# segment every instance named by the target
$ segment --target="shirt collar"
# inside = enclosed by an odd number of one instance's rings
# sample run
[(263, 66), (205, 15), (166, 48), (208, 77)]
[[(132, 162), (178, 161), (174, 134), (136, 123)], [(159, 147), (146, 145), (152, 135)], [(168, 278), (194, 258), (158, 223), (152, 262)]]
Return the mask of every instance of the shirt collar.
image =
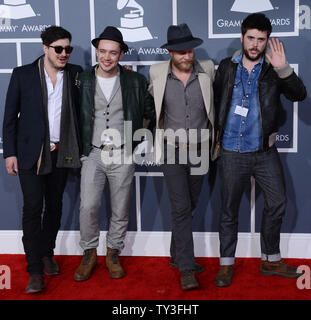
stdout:
[[(57, 79), (59, 79), (63, 76), (64, 72), (64, 70), (59, 70), (57, 73)], [(50, 79), (50, 78), (45, 68), (44, 69), (45, 77), (49, 79)]]
[[(242, 60), (243, 54), (241, 53), (239, 54), (235, 57), (232, 59), (233, 64), (234, 63), (236, 63), (242, 66)], [(261, 59), (256, 65), (257, 67), (257, 65), (262, 66), (262, 65), (264, 61), (264, 55)]]

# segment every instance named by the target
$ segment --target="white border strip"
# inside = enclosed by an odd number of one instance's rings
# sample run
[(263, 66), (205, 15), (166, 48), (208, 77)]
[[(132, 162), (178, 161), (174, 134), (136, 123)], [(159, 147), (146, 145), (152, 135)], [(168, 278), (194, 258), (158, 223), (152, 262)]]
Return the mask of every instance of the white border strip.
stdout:
[(37, 42), (41, 43), (42, 42), (41, 38), (16, 38), (14, 39), (0, 39), (0, 43), (14, 43), (18, 42), (23, 43), (39, 43)]
[[(127, 232), (125, 247), (121, 254), (125, 256), (169, 256), (169, 252), (171, 232)], [(292, 258), (311, 259), (311, 234), (293, 234), (283, 233), (281, 236), (281, 253), (283, 258)], [(194, 239), (195, 255), (198, 257), (219, 257), (219, 242), (218, 233), (214, 232), (193, 232)], [(80, 235), (80, 231), (59, 231), (57, 238), (55, 253), (57, 255), (82, 255), (82, 250), (79, 245)], [(245, 257), (258, 258), (261, 256), (260, 247), (260, 233), (253, 234), (249, 233), (238, 233), (239, 238), (236, 252), (236, 257)], [(18, 230), (0, 231), (0, 254), (24, 254), (22, 242), (22, 231)], [(97, 251), (99, 255), (106, 255), (106, 231), (100, 232), (100, 241)]]
[(173, 25), (177, 25), (178, 23), (178, 9), (177, 11), (178, 4), (178, 0), (172, 0), (172, 11), (173, 19), (172, 23)]
[[(96, 37), (95, 32), (95, 5), (94, 0), (89, 0), (90, 14), (90, 41)], [(92, 66), (96, 64), (96, 51), (93, 45), (91, 45), (91, 56)]]
[(256, 215), (255, 217), (256, 210), (255, 206), (256, 202), (255, 189), (255, 180), (252, 176), (251, 179), (251, 191), (250, 208), (250, 228), (251, 234), (255, 234), (255, 221)]
[(55, 25), (60, 26), (60, 15), (59, 0), (54, 0), (55, 16)]
[(136, 215), (137, 231), (140, 232), (141, 230), (141, 209), (140, 192), (141, 192), (140, 187), (140, 176), (135, 174), (135, 178), (136, 196)]
[(13, 71), (13, 69), (0, 69), (0, 74), (3, 73), (3, 74), (8, 73), (12, 73)]
[(17, 60), (17, 66), (22, 66), (22, 57), (21, 46), (21, 42), (16, 42), (16, 46)]
[[(283, 153), (297, 153), (298, 151), (298, 102), (293, 102), (293, 134), (292, 138), (293, 146), (290, 148), (278, 148), (278, 152)], [(298, 64), (290, 64), (290, 65), (294, 70), (297, 75), (298, 77), (299, 75), (299, 69)]]

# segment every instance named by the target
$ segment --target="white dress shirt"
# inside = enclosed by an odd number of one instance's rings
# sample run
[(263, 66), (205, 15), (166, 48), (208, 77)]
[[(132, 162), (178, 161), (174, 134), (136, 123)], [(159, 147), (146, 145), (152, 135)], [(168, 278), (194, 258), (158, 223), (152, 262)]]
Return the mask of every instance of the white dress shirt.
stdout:
[(55, 142), (59, 142), (60, 138), (61, 111), (62, 105), (63, 83), (63, 71), (59, 71), (57, 74), (57, 81), (54, 87), (52, 82), (47, 73), (45, 69), (45, 75), (48, 94), (48, 115), (49, 125), (50, 141)]

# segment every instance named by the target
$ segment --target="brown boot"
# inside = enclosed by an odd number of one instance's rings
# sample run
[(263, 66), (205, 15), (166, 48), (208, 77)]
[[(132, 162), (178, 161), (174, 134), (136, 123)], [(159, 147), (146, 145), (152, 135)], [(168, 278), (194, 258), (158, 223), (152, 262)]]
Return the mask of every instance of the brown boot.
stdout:
[(76, 271), (74, 275), (74, 280), (77, 281), (84, 281), (89, 279), (91, 275), (97, 264), (97, 257), (96, 248), (92, 249), (88, 249), (84, 251), (84, 253), (81, 264), (79, 266)]
[(260, 269), (260, 273), (264, 275), (276, 275), (281, 276), (287, 278), (297, 278), (303, 274), (299, 271), (298, 271), (296, 267), (294, 267), (287, 265), (284, 261), (280, 260), (280, 261), (273, 262), (267, 261), (262, 261), (261, 264)]
[(194, 274), (196, 273), (192, 270), (183, 270), (185, 271), (181, 271), (181, 286), (183, 291), (191, 290), (199, 287), (199, 284), (196, 279)]
[(222, 266), (221, 266), (217, 275), (214, 281), (215, 286), (219, 287), (223, 287), (230, 286), (234, 275), (234, 269), (233, 265), (224, 265)]
[(116, 249), (107, 248), (106, 263), (106, 265), (109, 271), (110, 277), (114, 279), (118, 279), (123, 277), (126, 275), (125, 274), (124, 270), (120, 264), (118, 259), (119, 251), (120, 250)]

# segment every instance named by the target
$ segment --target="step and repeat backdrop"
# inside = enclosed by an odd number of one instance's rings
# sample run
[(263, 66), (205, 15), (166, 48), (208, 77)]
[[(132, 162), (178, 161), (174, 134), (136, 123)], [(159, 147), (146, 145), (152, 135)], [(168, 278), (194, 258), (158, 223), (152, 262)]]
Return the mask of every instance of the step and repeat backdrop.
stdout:
[[(119, 28), (130, 48), (122, 62), (148, 77), (148, 71), (151, 64), (170, 59), (167, 50), (159, 48), (166, 42), (167, 27), (172, 24), (187, 23), (195, 36), (202, 38), (205, 42), (195, 50), (197, 59), (212, 59), (217, 66), (222, 59), (233, 54), (240, 46), (240, 28), (243, 18), (252, 12), (264, 12), (271, 20), (273, 27), (273, 37), (279, 37), (284, 44), (287, 60), (303, 80), (309, 92), (311, 83), (310, 52), (311, 48), (311, 0), (160, 0), (0, 0), (0, 153), (2, 153), (2, 125), (6, 93), (13, 67), (31, 63), (42, 53), (40, 34), (48, 25), (60, 25), (69, 30), (73, 36), (72, 44), (74, 48), (70, 62), (79, 64), (85, 69), (96, 63), (95, 51), (91, 45), (91, 40), (100, 34), (108, 24)], [(277, 145), (285, 171), (288, 199), (287, 211), (282, 228), (282, 233), (293, 239), (303, 237), (311, 248), (311, 143), (311, 105), (309, 93), (308, 98), (301, 103), (292, 103), (282, 98), (284, 112), (280, 115), (283, 124), (277, 137)], [(141, 166), (137, 166), (134, 180), (130, 216), (129, 231), (139, 234), (157, 235), (171, 231), (170, 208), (166, 187), (160, 169), (146, 160)], [(203, 236), (217, 233), (220, 207), (219, 180), (216, 163), (212, 164), (210, 173), (206, 175), (198, 207), (193, 215), (193, 230)], [(18, 179), (7, 175), (4, 160), (1, 154), (0, 163), (0, 234), (9, 231), (21, 231), (23, 201)], [(257, 235), (260, 230), (263, 201), (263, 197), (255, 182), (251, 181), (241, 203), (239, 230), (242, 235)], [(64, 196), (64, 206), (61, 230), (66, 231), (79, 231), (79, 171), (74, 171), (70, 176)], [(109, 193), (108, 187), (103, 200), (100, 218), (101, 230), (106, 231), (110, 212)], [(5, 254), (7, 243), (0, 243), (1, 252)]]

